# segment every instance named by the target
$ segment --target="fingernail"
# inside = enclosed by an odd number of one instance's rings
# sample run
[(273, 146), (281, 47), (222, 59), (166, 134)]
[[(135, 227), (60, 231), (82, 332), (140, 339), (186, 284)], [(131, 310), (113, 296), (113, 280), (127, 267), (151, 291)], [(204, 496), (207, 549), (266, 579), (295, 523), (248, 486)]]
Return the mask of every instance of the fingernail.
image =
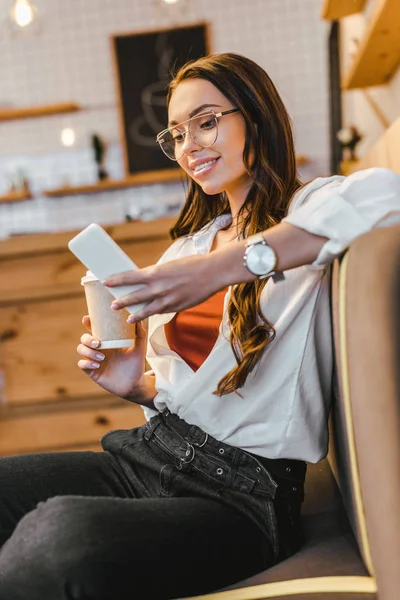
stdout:
[(100, 367), (101, 366), (97, 363), (91, 363), (92, 368), (96, 369)]
[(131, 324), (135, 322), (135, 320), (134, 316), (130, 316), (129, 318), (128, 316), (127, 323)]
[(91, 346), (94, 348), (95, 348), (99, 347), (99, 342), (98, 340), (94, 340), (91, 342)]
[(104, 355), (100, 353), (96, 353), (95, 355), (96, 359), (100, 361), (104, 360), (105, 356)]
[(117, 303), (113, 303), (111, 306), (112, 309), (115, 310), (119, 309), (119, 305)]

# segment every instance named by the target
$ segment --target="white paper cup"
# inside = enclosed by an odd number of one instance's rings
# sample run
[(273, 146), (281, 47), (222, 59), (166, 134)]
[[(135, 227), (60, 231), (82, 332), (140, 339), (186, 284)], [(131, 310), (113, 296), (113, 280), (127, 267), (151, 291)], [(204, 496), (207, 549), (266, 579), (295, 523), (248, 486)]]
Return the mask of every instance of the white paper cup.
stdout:
[(102, 349), (120, 348), (124, 348), (133, 346), (135, 342), (135, 325), (126, 322), (129, 315), (128, 311), (124, 309), (116, 311), (110, 307), (114, 298), (108, 289), (89, 271), (81, 280), (81, 284), (84, 287), (88, 311), (91, 322), (92, 335), (100, 340)]

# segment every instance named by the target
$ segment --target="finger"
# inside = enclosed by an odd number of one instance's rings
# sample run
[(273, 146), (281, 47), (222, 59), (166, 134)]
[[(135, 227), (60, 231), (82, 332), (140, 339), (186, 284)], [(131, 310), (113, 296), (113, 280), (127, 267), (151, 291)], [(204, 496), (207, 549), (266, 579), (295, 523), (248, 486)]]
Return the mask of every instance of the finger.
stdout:
[(82, 323), (91, 333), (91, 321), (89, 315), (85, 315), (82, 319)]
[(88, 347), (95, 348), (99, 348), (101, 345), (101, 341), (94, 337), (89, 334), (83, 334), (80, 339), (81, 343)]
[(78, 361), (78, 367), (83, 370), (86, 371), (91, 371), (99, 368), (101, 364), (88, 360), (84, 360), (82, 359)]
[(146, 319), (151, 316), (155, 314), (160, 314), (171, 311), (168, 308), (163, 306), (160, 301), (154, 301), (146, 305), (142, 310), (138, 311), (131, 315), (127, 320), (130, 323), (137, 323)]
[(134, 270), (127, 271), (107, 277), (103, 282), (104, 286), (113, 287), (123, 285), (133, 285), (147, 282), (150, 275), (146, 271), (146, 269), (138, 269)]
[(140, 321), (134, 324), (136, 331), (135, 344), (134, 346), (136, 351), (144, 353), (146, 352), (147, 342), (147, 332)]
[(147, 335), (147, 333), (142, 323), (141, 322), (137, 322), (136, 325), (136, 339), (141, 340), (146, 339)]
[(120, 298), (113, 300), (111, 307), (114, 310), (118, 310), (125, 307), (145, 303), (154, 299), (156, 292), (150, 290), (148, 286), (143, 286), (138, 290), (134, 292)]
[(93, 350), (82, 344), (78, 344), (77, 351), (79, 355), (85, 358), (87, 358), (95, 362), (101, 362), (104, 360), (105, 356), (104, 354), (95, 350)]

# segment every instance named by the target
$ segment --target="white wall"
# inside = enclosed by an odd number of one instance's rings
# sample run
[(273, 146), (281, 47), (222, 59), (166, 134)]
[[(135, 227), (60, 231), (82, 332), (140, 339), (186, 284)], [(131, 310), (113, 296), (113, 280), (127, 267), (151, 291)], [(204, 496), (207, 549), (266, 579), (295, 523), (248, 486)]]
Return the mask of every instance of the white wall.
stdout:
[[(68, 115), (0, 123), (0, 196), (8, 190), (10, 177), (23, 168), (30, 179), (35, 196), (35, 200), (0, 206), (0, 236), (18, 232), (69, 229), (84, 226), (90, 222), (111, 223), (123, 221), (127, 213), (137, 217), (147, 206), (148, 216), (167, 211), (167, 205), (180, 204), (184, 198), (181, 184), (155, 185), (96, 195), (50, 199), (40, 195), (43, 189), (61, 186), (66, 179), (73, 185), (95, 182), (95, 170), (88, 142), (91, 132), (98, 132), (109, 144), (107, 167), (112, 178), (124, 177), (119, 136), (116, 97), (109, 38), (114, 33), (131, 32), (200, 21), (211, 22), (213, 51), (234, 51), (246, 55), (258, 62), (268, 71), (280, 91), (294, 122), (297, 153), (310, 156), (312, 163), (300, 173), (306, 178), (327, 174), (329, 167), (327, 52), (327, 23), (320, 20), (321, 0), (180, 0), (187, 3), (167, 6), (159, 0), (35, 0), (42, 19), (38, 35), (12, 37), (6, 25), (6, 17), (12, 0), (0, 0), (0, 104), (20, 106), (74, 101), (86, 107), (85, 111)], [(64, 149), (60, 142), (60, 129), (72, 126), (78, 135), (75, 148)]]
[[(365, 96), (363, 90), (350, 90), (343, 93), (343, 121), (345, 126), (355, 125), (364, 136), (357, 149), (357, 153), (362, 158), (386, 130)], [(352, 15), (341, 20), (341, 47), (342, 73), (346, 72), (357, 49), (357, 40), (361, 40), (375, 6), (376, 0), (368, 0), (362, 13)], [(389, 123), (393, 123), (400, 116), (400, 69), (398, 69), (394, 76), (388, 84), (367, 88), (367, 92), (380, 109)]]

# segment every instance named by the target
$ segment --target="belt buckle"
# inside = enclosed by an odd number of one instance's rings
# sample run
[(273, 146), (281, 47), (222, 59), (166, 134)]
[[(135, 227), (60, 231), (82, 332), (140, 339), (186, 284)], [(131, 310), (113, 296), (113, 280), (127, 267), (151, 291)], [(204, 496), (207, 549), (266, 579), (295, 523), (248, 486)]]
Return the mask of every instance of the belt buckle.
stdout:
[(207, 443), (209, 435), (207, 434), (209, 433), (205, 433), (205, 437), (203, 442), (201, 444), (196, 442), (197, 441), (192, 441), (193, 445), (197, 446), (198, 448), (202, 448)]

